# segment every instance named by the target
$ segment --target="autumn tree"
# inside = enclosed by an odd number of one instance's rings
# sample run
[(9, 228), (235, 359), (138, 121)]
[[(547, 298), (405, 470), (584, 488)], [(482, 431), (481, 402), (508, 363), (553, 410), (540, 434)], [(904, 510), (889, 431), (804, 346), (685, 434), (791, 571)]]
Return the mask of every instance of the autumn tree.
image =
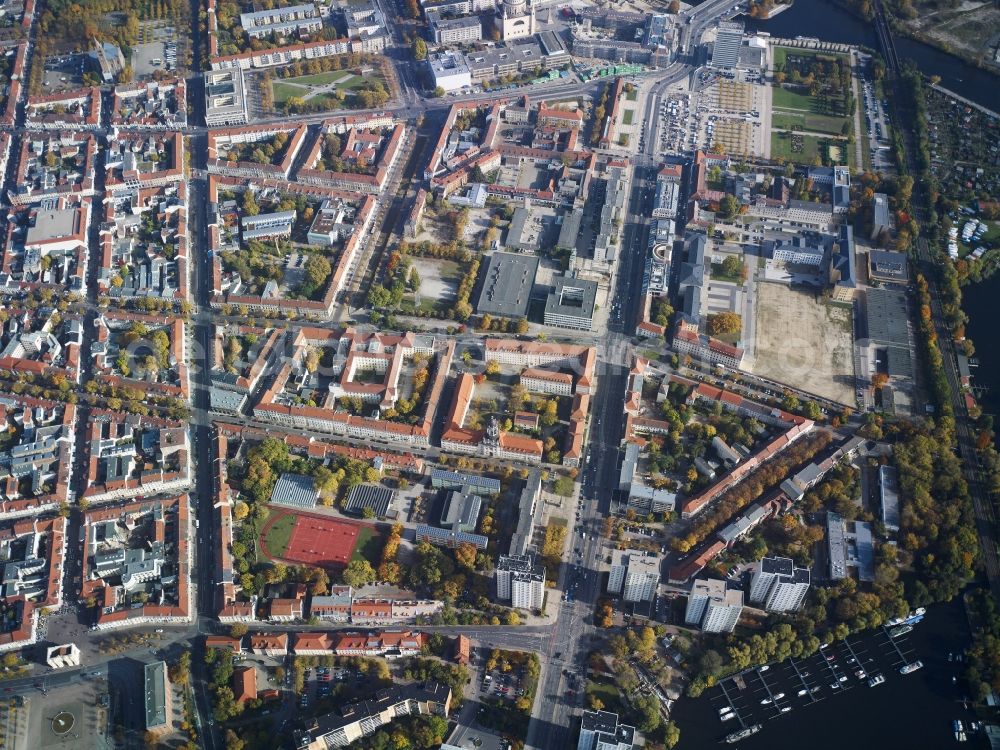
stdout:
[(738, 334), (741, 330), (742, 324), (742, 320), (739, 314), (732, 312), (722, 312), (708, 316), (708, 330), (709, 334), (715, 336), (727, 334)]

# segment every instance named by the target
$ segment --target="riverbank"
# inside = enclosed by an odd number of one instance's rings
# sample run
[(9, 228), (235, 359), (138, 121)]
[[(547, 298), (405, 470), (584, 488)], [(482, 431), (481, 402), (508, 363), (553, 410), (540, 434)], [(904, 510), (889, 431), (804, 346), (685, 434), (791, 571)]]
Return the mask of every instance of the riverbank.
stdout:
[[(955, 49), (946, 42), (923, 33), (918, 29), (912, 27), (905, 22), (890, 15), (889, 20), (893, 33), (928, 46), (995, 76), (1000, 77), (1000, 67), (990, 65), (974, 55)], [(830, 0), (864, 23), (872, 23), (872, 19), (868, 18), (850, 3), (846, 0)]]
[(936, 38), (910, 26), (905, 22), (892, 18), (890, 22), (893, 32), (904, 36), (910, 39), (932, 47), (944, 53), (963, 61), (963, 62), (1000, 79), (1000, 67), (986, 62), (980, 57), (962, 50), (958, 50), (944, 40)]
[[(876, 50), (879, 46), (873, 26), (842, 0), (797, 0), (780, 13), (766, 20), (746, 17), (747, 32), (761, 31), (777, 37), (794, 38), (799, 35), (814, 36), (826, 42), (836, 42)], [(925, 76), (938, 76), (943, 87), (983, 106), (992, 109), (1000, 109), (1000, 88), (997, 84), (997, 75), (969, 64), (958, 57), (906, 36), (899, 36), (896, 41), (897, 51), (901, 59), (911, 59)]]

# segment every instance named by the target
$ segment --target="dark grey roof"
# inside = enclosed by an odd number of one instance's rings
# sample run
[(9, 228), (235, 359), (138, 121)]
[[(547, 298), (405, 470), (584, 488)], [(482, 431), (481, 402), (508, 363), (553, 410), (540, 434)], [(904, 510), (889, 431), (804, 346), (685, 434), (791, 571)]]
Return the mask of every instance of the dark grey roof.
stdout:
[(857, 286), (855, 254), (855, 245), (853, 235), (853, 228), (847, 224), (843, 224), (840, 229), (837, 252), (832, 259), (833, 264), (841, 276), (837, 285), (853, 288)]
[(794, 568), (795, 567), (792, 559), (783, 557), (765, 557), (760, 560), (761, 572), (766, 573), (788, 576), (792, 576)]
[(558, 247), (575, 251), (579, 235), (583, 216), (583, 211), (580, 207), (565, 214), (556, 245)]
[(558, 325), (558, 320), (552, 320), (553, 316), (576, 318), (590, 321), (593, 317), (596, 303), (597, 283), (593, 281), (569, 276), (561, 276), (554, 279), (554, 290), (547, 296), (544, 314), (546, 325), (553, 321)]
[(869, 253), (869, 262), (873, 275), (883, 278), (889, 278), (900, 281), (905, 281), (908, 277), (908, 266), (907, 257), (904, 253), (872, 249)]
[(162, 660), (144, 665), (144, 693), (145, 725), (147, 730), (161, 727), (169, 723), (166, 711), (166, 691), (170, 689), (167, 683), (166, 664)]
[(602, 710), (597, 712), (585, 710), (582, 715), (582, 719), (581, 728), (586, 731), (600, 732), (613, 735), (616, 731), (618, 722), (618, 714)]
[(894, 466), (881, 466), (879, 473), (881, 516), (883, 524), (887, 527), (898, 529), (900, 524), (899, 497), (898, 492), (898, 473)]
[(370, 508), (378, 518), (386, 516), (391, 506), (395, 491), (380, 485), (366, 484), (360, 484), (353, 487), (344, 508), (345, 512), (362, 514), (365, 508)]
[(514, 248), (519, 250), (526, 249), (522, 240), (526, 223), (530, 217), (528, 210), (523, 207), (519, 207), (514, 210), (507, 232), (506, 246), (510, 248)]
[(466, 494), (456, 491), (448, 491), (441, 516), (440, 523), (443, 527), (448, 527), (455, 531), (474, 531), (479, 517), (482, 501), (479, 496), (472, 494)]
[(895, 377), (911, 377), (913, 373), (911, 352), (907, 349), (899, 346), (885, 346), (886, 366), (886, 370), (889, 375)]
[(868, 338), (875, 342), (885, 344), (894, 344), (907, 347), (909, 343), (907, 320), (907, 300), (904, 292), (886, 288), (871, 288), (866, 293), (866, 325)]
[(532, 289), (537, 271), (539, 260), (537, 256), (496, 252), (491, 255), (485, 272), (484, 281), (476, 305), (477, 313), (487, 313), (515, 318), (522, 318), (526, 316), (530, 301)]

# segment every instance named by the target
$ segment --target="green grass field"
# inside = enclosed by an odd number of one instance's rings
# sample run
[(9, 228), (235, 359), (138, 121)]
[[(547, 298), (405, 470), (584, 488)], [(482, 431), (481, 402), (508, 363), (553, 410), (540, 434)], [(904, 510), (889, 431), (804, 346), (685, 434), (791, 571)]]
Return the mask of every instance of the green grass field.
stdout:
[(272, 82), (272, 94), (275, 106), (283, 105), (288, 98), (295, 96), (302, 96), (308, 92), (308, 90), (298, 86), (294, 86), (279, 82)]
[(337, 71), (331, 71), (318, 74), (305, 75), (293, 78), (281, 79), (284, 81), (303, 85), (318, 86), (325, 85), (333, 82), (344, 76), (351, 77), (358, 77), (341, 70)]
[(786, 88), (776, 86), (772, 88), (772, 109), (778, 109), (804, 112), (808, 113), (814, 111), (813, 100), (811, 96)]
[(634, 115), (634, 110), (625, 110), (623, 114), (623, 124), (627, 125), (631, 125), (633, 123)]
[(713, 280), (717, 280), (737, 284), (741, 284), (741, 278), (739, 274), (731, 275), (724, 272), (722, 263), (710, 263), (710, 278)]
[(383, 544), (381, 536), (377, 533), (373, 527), (365, 525), (359, 528), (357, 539), (352, 557), (352, 560), (367, 560), (371, 563), (373, 567), (377, 567), (381, 559)]
[(263, 545), (271, 556), (280, 558), (285, 554), (293, 531), (297, 521), (297, 516), (283, 511), (271, 512), (280, 516), (267, 531), (262, 541)]
[(807, 113), (774, 112), (772, 116), (772, 128), (823, 133), (834, 135), (841, 135), (844, 123), (850, 121), (846, 118)]

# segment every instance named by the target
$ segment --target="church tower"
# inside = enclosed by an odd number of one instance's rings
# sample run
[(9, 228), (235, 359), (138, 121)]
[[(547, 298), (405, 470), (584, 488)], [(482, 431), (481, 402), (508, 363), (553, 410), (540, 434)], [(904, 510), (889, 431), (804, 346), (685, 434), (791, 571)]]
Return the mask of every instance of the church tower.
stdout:
[(529, 37), (535, 33), (535, 12), (533, 0), (502, 0), (496, 19), (496, 25), (502, 40), (509, 40)]

